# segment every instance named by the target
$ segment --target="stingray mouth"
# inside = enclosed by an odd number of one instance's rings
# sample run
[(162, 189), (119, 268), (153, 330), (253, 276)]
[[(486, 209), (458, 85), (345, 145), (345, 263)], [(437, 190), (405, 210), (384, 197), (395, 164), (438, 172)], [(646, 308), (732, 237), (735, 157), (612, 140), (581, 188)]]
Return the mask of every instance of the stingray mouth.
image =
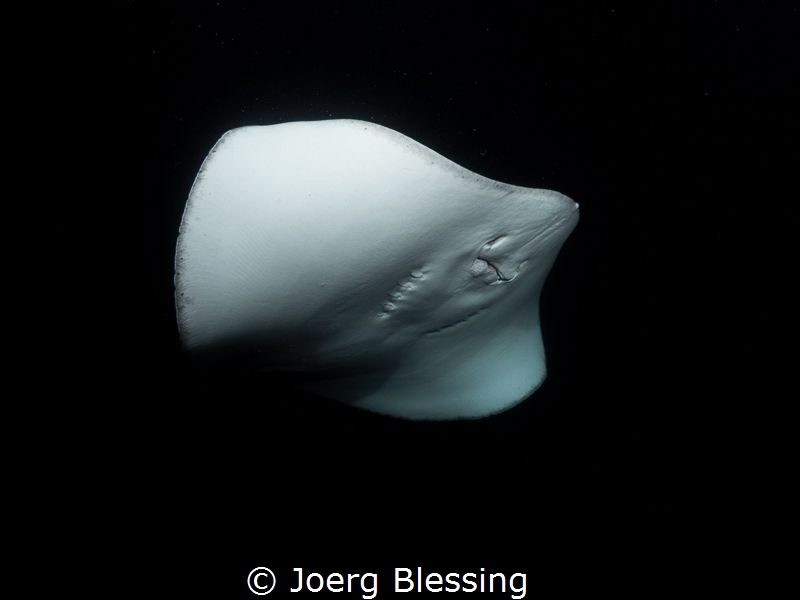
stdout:
[(474, 259), (473, 263), (470, 269), (472, 276), (482, 281), (488, 285), (500, 285), (509, 283), (515, 280), (522, 270), (528, 261), (524, 260), (514, 267), (510, 268), (501, 264), (499, 259), (491, 259), (485, 256), (481, 255)]
[(483, 308), (476, 311), (459, 320), (438, 328), (424, 332), (424, 335), (432, 335), (448, 331), (461, 326), (467, 322), (471, 320), (480, 313), (483, 312)]

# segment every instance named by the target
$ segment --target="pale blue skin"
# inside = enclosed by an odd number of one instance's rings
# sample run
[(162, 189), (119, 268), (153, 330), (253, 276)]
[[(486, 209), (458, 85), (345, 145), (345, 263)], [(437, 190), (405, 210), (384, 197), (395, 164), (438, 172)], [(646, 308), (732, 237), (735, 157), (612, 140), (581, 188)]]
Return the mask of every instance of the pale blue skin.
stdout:
[(187, 350), (200, 351), (246, 337), (258, 368), (315, 373), (305, 384), (322, 394), (368, 410), (411, 419), (475, 418), (502, 411), (522, 400), (540, 385), (546, 374), (538, 311), (540, 290), (560, 248), (578, 221), (578, 204), (557, 192), (513, 186), (489, 180), (466, 170), (397, 132), (362, 121), (337, 120), (242, 128), (226, 133), (206, 160), (192, 190), (181, 227), (176, 260), (176, 297), (181, 338)]

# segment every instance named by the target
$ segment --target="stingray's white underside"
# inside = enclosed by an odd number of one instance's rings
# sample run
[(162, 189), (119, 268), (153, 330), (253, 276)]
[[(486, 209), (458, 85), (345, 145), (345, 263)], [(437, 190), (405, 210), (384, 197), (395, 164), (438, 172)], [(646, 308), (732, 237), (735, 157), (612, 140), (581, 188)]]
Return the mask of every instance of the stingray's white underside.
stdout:
[(176, 304), (181, 341), (188, 351), (220, 358), (234, 357), (260, 369), (293, 371), (306, 376), (299, 379), (317, 392), (369, 410), (417, 420), (480, 417), (507, 409), (535, 390), (545, 378), (545, 360), (539, 324), (538, 301), (543, 282), (560, 248), (578, 220), (577, 204), (557, 192), (506, 185), (474, 174), (399, 133), (371, 123), (349, 120), (332, 120), (235, 129), (226, 133), (207, 156), (190, 194), (181, 225), (176, 258)]

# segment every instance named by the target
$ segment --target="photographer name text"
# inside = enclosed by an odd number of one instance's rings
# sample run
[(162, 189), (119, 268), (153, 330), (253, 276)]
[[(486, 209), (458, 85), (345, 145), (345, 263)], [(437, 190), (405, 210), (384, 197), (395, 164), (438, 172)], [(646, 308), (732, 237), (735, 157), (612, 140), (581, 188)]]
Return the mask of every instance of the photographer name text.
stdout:
[[(393, 593), (424, 592), (508, 593), (512, 599), (519, 600), (526, 597), (527, 578), (525, 573), (516, 572), (508, 576), (501, 572), (486, 573), (483, 567), (477, 572), (456, 573), (423, 572), (421, 567), (414, 568), (394, 568)], [(378, 596), (378, 573), (344, 573), (334, 572), (326, 574), (314, 572), (306, 574), (303, 568), (293, 568), (293, 586), (289, 591), (293, 593), (308, 591), (314, 593), (324, 591), (335, 592), (360, 593), (363, 600), (372, 600)]]

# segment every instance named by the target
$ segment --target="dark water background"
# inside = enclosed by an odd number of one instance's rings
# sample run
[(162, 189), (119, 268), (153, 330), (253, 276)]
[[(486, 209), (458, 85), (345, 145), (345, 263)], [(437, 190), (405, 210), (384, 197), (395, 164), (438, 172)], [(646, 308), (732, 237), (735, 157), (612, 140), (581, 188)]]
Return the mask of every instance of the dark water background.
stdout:
[[(790, 251), (783, 230), (795, 202), (778, 180), (793, 161), (797, 87), (796, 34), (799, 12), (788, 3), (642, 2), (565, 2), (425, 4), (332, 2), (315, 4), (207, 2), (129, 3), (132, 62), (145, 78), (144, 251), (145, 287), (141, 375), (156, 393), (143, 406), (152, 415), (144, 434), (157, 461), (150, 483), (169, 517), (201, 538), (220, 540), (202, 551), (210, 566), (252, 541), (261, 549), (231, 563), (232, 578), (261, 562), (310, 564), (317, 551), (353, 570), (372, 568), (350, 560), (343, 548), (353, 540), (372, 557), (403, 549), (406, 563), (439, 551), (442, 556), (498, 556), (518, 543), (517, 560), (533, 574), (543, 530), (560, 530), (562, 544), (591, 527), (639, 530), (657, 546), (691, 517), (713, 521), (726, 504), (713, 495), (716, 479), (749, 466), (755, 426), (729, 424), (765, 399), (774, 362), (767, 340), (778, 328), (780, 258)], [(223, 132), (233, 127), (330, 118), (366, 119), (400, 131), (470, 170), (500, 181), (561, 191), (581, 203), (581, 221), (561, 252), (541, 298), (549, 376), (531, 399), (501, 415), (462, 423), (412, 423), (365, 413), (288, 390), (276, 380), (248, 373), (213, 373), (191, 369), (180, 354), (172, 302), (172, 264), (177, 227), (191, 183), (206, 153)], [(454, 570), (477, 569), (461, 561)]]

